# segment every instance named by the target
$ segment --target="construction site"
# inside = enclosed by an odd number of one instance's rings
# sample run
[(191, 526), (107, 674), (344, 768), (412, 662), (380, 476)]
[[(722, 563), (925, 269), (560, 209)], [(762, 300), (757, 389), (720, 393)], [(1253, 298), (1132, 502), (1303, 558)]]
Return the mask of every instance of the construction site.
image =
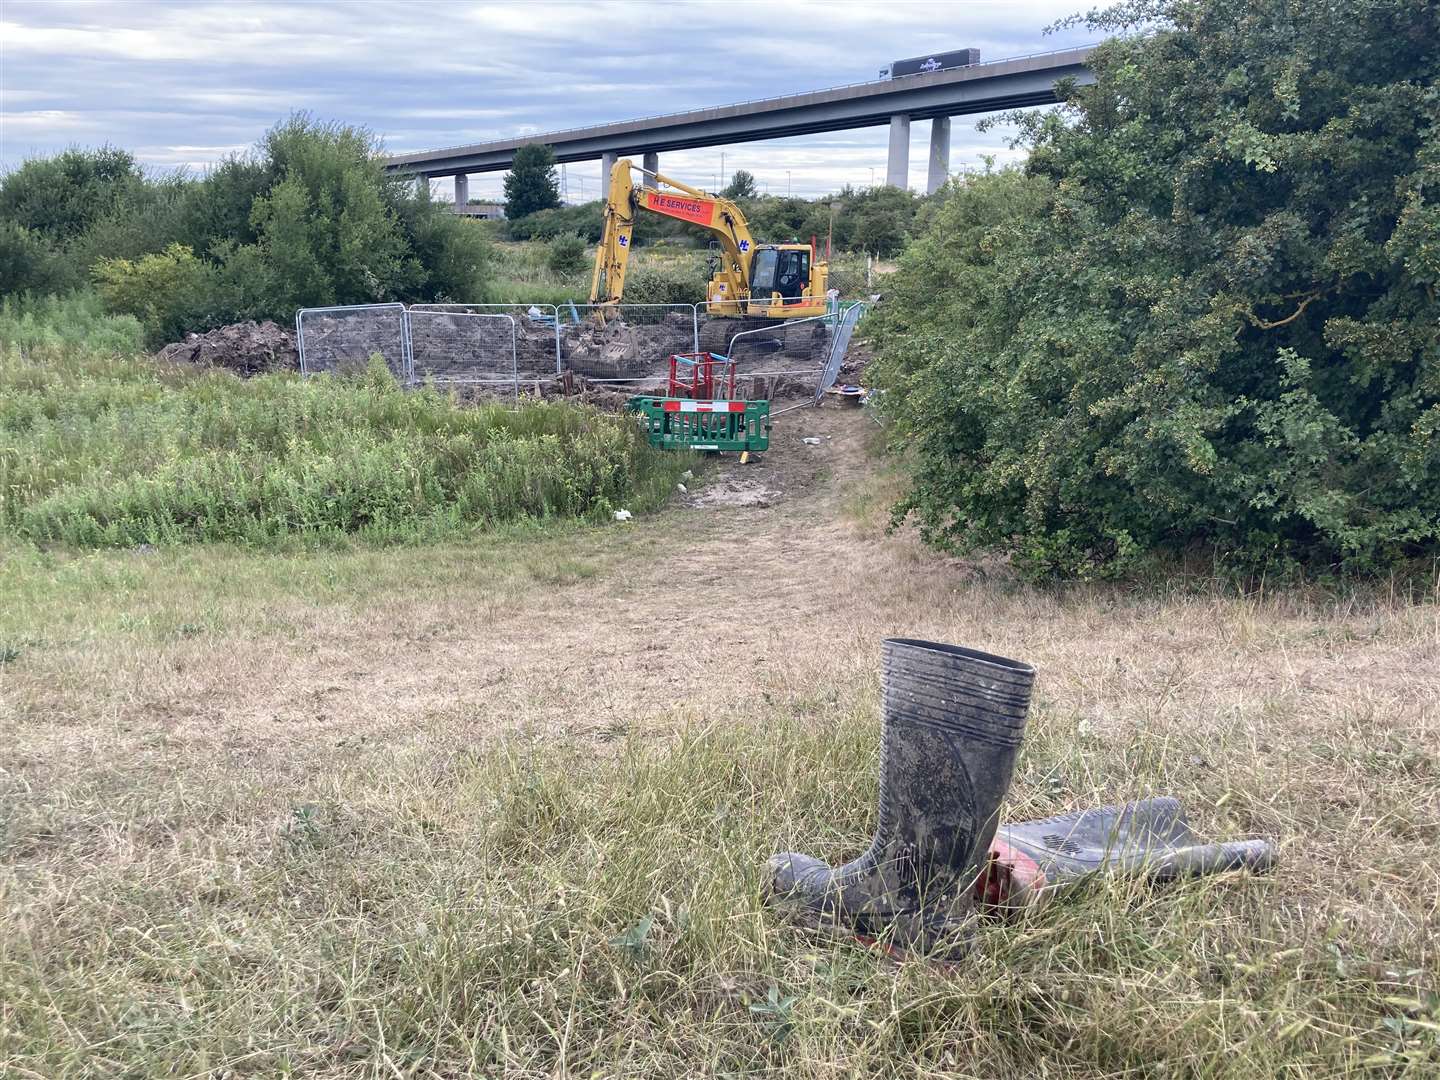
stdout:
[[(472, 394), (518, 397), (578, 396), (601, 404), (673, 391), (671, 375), (674, 357), (720, 357), (726, 365), (725, 393), (740, 400), (781, 402), (783, 407), (818, 401), (837, 384), (854, 387), (864, 359), (848, 359), (853, 334), (866, 309), (866, 298), (843, 298), (829, 285), (827, 256), (815, 243), (766, 245), (753, 238), (739, 205), (659, 174), (646, 173), (646, 186), (631, 184), (635, 163), (623, 158), (613, 164), (602, 238), (596, 247), (589, 302), (560, 304), (486, 303), (374, 304), (302, 309), (296, 315), (294, 336), (271, 323), (223, 327), (165, 347), (162, 359), (213, 364), (244, 374), (292, 368), (307, 376), (361, 371), (377, 358), (404, 384), (465, 388)], [(716, 238), (711, 275), (704, 302), (668, 304), (626, 303), (624, 291), (636, 218), (644, 212), (677, 218)]]

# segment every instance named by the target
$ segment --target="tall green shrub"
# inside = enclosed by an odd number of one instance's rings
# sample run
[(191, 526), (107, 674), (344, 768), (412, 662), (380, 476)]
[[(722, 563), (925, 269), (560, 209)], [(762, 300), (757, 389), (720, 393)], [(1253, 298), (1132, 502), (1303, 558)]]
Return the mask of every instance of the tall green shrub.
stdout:
[(546, 254), (546, 265), (552, 273), (563, 276), (577, 273), (587, 268), (586, 243), (581, 236), (572, 234), (558, 236), (549, 243)]
[(872, 325), (882, 359), (875, 371), (898, 442), (912, 449), (913, 485), (899, 511), (914, 513), (930, 540), (962, 549), (999, 546), (1036, 573), (1120, 573), (1148, 553), (1197, 546), (1250, 566), (1301, 566), (1373, 570), (1440, 549), (1440, 92), (1440, 8), (1404, 0), (1334, 0), (1302, 5), (1276, 0), (1141, 0), (1090, 18), (1094, 28), (1148, 33), (1107, 42), (1091, 57), (1097, 84), (1072, 91), (1062, 112), (1019, 120), (1030, 158), (1025, 174), (992, 175), (953, 187), (887, 290), (889, 302)]

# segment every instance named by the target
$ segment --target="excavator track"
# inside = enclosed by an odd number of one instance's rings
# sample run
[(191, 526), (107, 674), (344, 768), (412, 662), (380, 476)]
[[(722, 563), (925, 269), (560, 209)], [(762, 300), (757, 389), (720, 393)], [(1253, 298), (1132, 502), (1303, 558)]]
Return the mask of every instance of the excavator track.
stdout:
[[(712, 317), (702, 319), (699, 329), (699, 346), (701, 350), (728, 356), (732, 355), (733, 342), (738, 334), (748, 333), (735, 357), (741, 372), (779, 352), (791, 360), (813, 363), (823, 362), (828, 354), (829, 330), (827, 324), (812, 322), (789, 326), (794, 320), (754, 316)], [(773, 336), (763, 333), (767, 328), (775, 331)]]

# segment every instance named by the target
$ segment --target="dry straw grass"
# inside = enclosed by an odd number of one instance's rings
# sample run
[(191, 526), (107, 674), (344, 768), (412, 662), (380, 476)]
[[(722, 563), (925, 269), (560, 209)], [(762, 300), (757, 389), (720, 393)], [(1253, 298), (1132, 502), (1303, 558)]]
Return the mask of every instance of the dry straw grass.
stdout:
[[(1236, 595), (1200, 581), (1164, 589), (1036, 588), (881, 535), (856, 418), (826, 411), (790, 418), (757, 477), (785, 495), (775, 506), (718, 512), (676, 508), (627, 528), (579, 529), (404, 550), (258, 555), (218, 548), (78, 555), (6, 548), (0, 572), (0, 821), (0, 1073), (8, 1076), (611, 1077), (775, 1074), (794, 1077), (1432, 1076), (1440, 1057), (1436, 940), (1440, 891), (1440, 598), (1369, 593)], [(975, 953), (955, 969), (890, 961), (856, 944), (817, 939), (775, 922), (758, 903), (759, 867), (773, 849), (796, 846), (840, 860), (863, 848), (874, 810), (878, 638), (891, 633), (942, 638), (1026, 658), (1040, 669), (1038, 696), (1008, 813), (1028, 816), (1157, 792), (1179, 794), (1204, 834), (1276, 836), (1282, 865), (1271, 877), (1226, 876), (1151, 890), (1119, 883), (1071, 899), (1021, 926), (985, 928)]]

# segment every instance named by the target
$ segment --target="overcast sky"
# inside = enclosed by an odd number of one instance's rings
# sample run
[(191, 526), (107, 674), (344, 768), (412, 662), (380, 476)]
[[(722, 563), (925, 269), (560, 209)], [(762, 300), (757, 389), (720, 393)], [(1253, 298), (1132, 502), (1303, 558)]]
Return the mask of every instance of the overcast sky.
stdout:
[[(1083, 0), (763, 0), (624, 0), (477, 2), (458, 0), (316, 0), (312, 2), (162, 2), (158, 0), (0, 0), (0, 167), (12, 168), (30, 156), (109, 142), (127, 148), (149, 167), (200, 170), (229, 152), (248, 148), (271, 126), (294, 110), (368, 127), (394, 152), (427, 149), (723, 104), (868, 80), (894, 58), (975, 46), (985, 61), (1091, 41), (1084, 29), (1043, 33), (1057, 18), (1094, 5)], [(850, 184), (883, 183), (887, 132), (877, 128), (671, 153), (662, 157), (661, 170), (711, 188), (722, 170), (750, 169), (770, 192), (814, 196)], [(1007, 157), (1004, 132), (975, 133), (973, 117), (956, 117), (952, 134), (952, 170), (992, 152)], [(567, 167), (570, 200), (596, 196), (600, 168), (596, 162)], [(910, 184), (924, 190), (929, 123), (913, 124)], [(497, 195), (502, 173), (471, 176), (471, 197)]]

